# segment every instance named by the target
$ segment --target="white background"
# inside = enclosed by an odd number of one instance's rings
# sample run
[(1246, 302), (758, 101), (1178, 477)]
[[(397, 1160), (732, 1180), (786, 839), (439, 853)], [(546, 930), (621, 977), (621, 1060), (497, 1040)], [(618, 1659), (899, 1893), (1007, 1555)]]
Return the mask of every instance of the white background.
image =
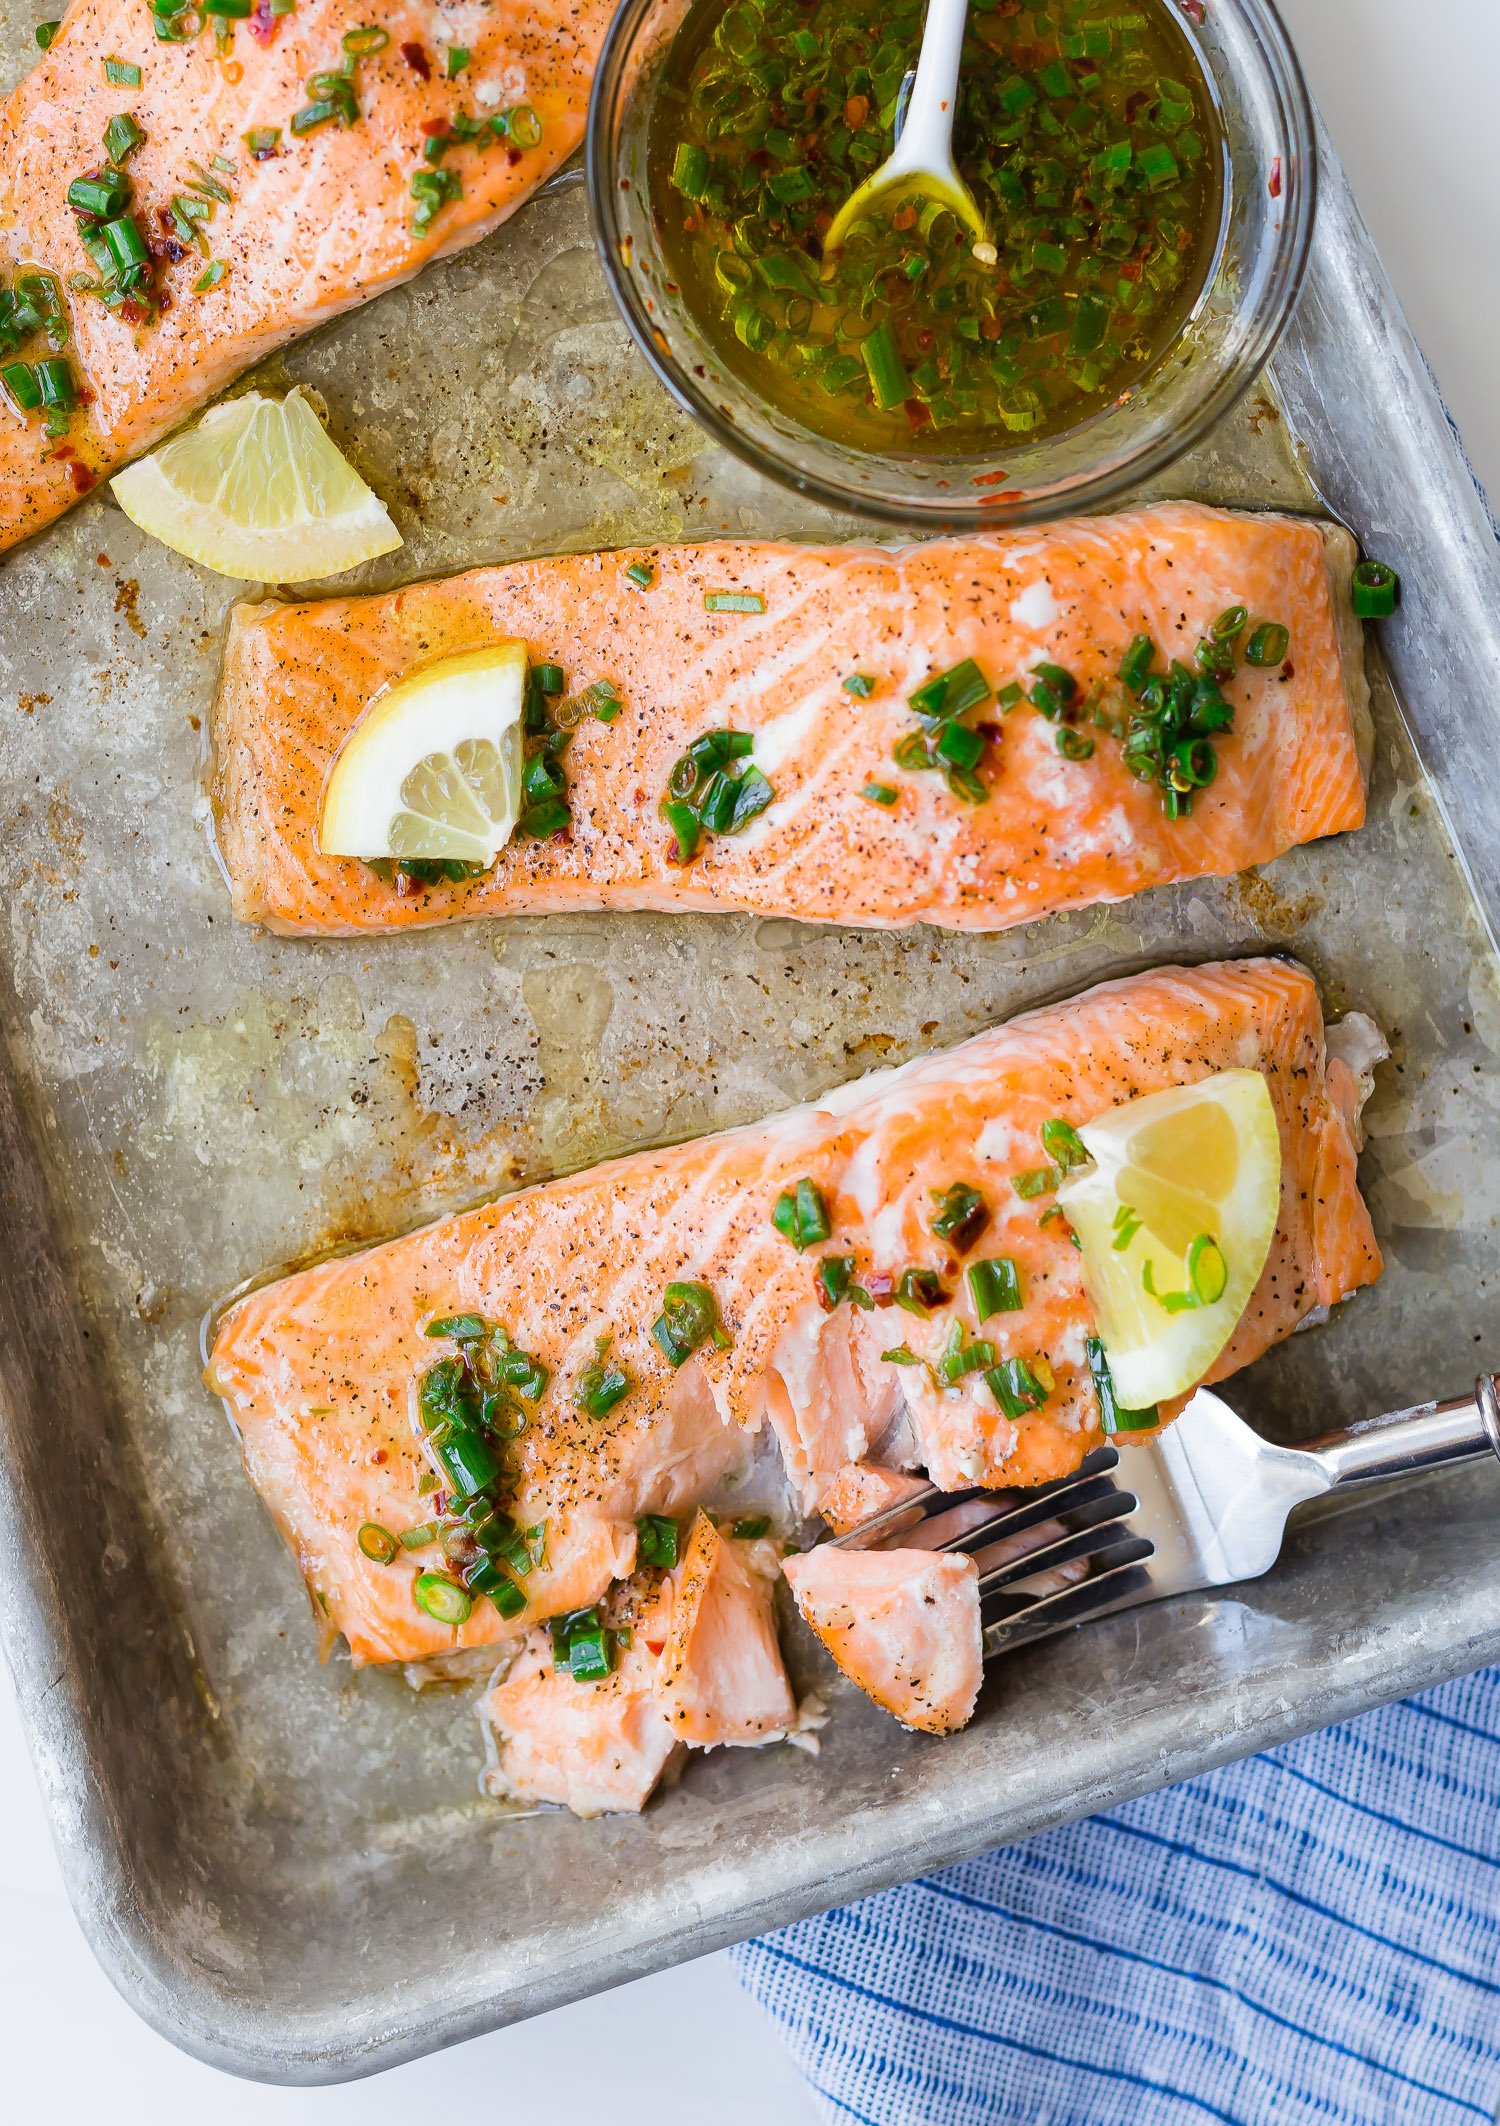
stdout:
[[(0, 2115), (17, 2121), (48, 2115), (108, 2118), (111, 2126), (180, 2126), (205, 2114), (219, 2126), (338, 2126), (425, 2118), (546, 2120), (546, 2126), (658, 2126), (690, 2091), (689, 2115), (723, 2126), (811, 2126), (814, 2113), (771, 2028), (740, 1993), (723, 1958), (709, 1959), (358, 2085), (335, 2090), (284, 2091), (233, 2082), (179, 2055), (132, 2017), (93, 1964), (65, 1901), (7, 1683), (0, 1683)], [(1500, 411), (1495, 390), (1500, 332), (1500, 176), (1495, 91), (1500, 75), (1500, 0), (1281, 0), (1328, 124), (1393, 278), (1491, 493), (1500, 499)]]

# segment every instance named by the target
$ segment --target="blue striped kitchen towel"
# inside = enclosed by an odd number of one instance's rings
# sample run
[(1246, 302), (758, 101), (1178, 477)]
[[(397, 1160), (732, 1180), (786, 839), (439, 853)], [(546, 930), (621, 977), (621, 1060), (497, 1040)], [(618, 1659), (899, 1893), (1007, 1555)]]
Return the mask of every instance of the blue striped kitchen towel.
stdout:
[(1385, 2126), (1464, 2126), (1496, 2120), (1500, 2067), (1500, 1670), (1488, 1670), (1077, 1824), (773, 1934), (734, 1951), (742, 1979), (776, 2018), (828, 2121), (876, 2126)]

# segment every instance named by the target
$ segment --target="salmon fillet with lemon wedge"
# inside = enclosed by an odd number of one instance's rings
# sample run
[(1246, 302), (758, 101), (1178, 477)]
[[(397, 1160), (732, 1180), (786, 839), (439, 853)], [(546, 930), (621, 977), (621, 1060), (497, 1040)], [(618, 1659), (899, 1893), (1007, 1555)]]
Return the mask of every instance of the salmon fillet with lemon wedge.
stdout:
[(24, 364), (32, 382), (0, 374), (0, 546), (45, 526), (104, 475), (144, 450), (270, 351), (485, 235), (570, 154), (580, 141), (595, 61), (612, 10), (608, 0), (505, 0), (444, 15), (421, 0), (397, 0), (373, 13), (346, 0), (305, 0), (283, 12), (270, 0), (249, 0), (244, 19), (189, 11), (180, 0), (72, 0), (50, 46), (0, 114), (0, 336), (6, 359)]
[[(677, 1740), (750, 1739), (783, 1715), (767, 1632), (736, 1560), (720, 1560), (696, 1506), (732, 1500), (769, 1427), (799, 1507), (845, 1512), (856, 1480), (899, 1497), (900, 1484), (850, 1465), (923, 1466), (940, 1485), (1025, 1486), (1070, 1472), (1107, 1431), (1154, 1426), (1159, 1413), (1128, 1407), (1110, 1377), (1156, 1380), (1165, 1405), (1202, 1379), (1219, 1379), (1380, 1274), (1380, 1255), (1356, 1179), (1357, 1083), (1352, 1065), (1329, 1054), (1315, 984), (1295, 962), (1264, 958), (1121, 978), (769, 1121), (525, 1189), (378, 1247), (298, 1272), (239, 1300), (217, 1322), (207, 1375), (240, 1430), (248, 1472), (293, 1549), (329, 1630), (345, 1635), (356, 1663), (441, 1661), (484, 1648), (526, 1648), (501, 1695), (519, 1783), (607, 1791), (550, 1723), (577, 1726), (576, 1685), (619, 1673), (599, 1716), (617, 1724), (622, 1794), (670, 1764)], [(612, 1638), (623, 1588), (684, 1562), (678, 1598), (698, 1605), (693, 1630), (657, 1626), (658, 1664)], [(547, 1638), (567, 1659), (568, 1692), (548, 1684)], [(935, 1719), (961, 1692), (934, 1695)]]
[(1129, 515), (928, 543), (905, 551), (731, 543), (560, 557), (485, 569), (379, 596), (237, 606), (231, 622), (216, 721), (215, 809), (237, 916), (287, 933), (367, 933), (466, 917), (598, 908), (741, 909), (814, 921), (997, 929), (1183, 878), (1229, 874), (1363, 822), (1369, 725), (1360, 633), (1349, 602), (1354, 542), (1330, 524), (1173, 503)]

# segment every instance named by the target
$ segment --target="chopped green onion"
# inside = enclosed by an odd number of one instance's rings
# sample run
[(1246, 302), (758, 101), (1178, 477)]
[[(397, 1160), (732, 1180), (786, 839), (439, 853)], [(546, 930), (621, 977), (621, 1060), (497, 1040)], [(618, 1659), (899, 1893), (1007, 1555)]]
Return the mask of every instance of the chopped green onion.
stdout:
[(904, 1271), (898, 1281), (894, 1295), (895, 1303), (907, 1311), (924, 1318), (935, 1308), (946, 1303), (949, 1296), (938, 1271), (913, 1266)]
[(345, 54), (355, 58), (372, 55), (388, 47), (391, 35), (384, 27), (377, 25), (367, 25), (354, 28), (344, 33), (341, 39), (341, 47)]
[(904, 1343), (881, 1352), (881, 1360), (901, 1366), (918, 1366), (925, 1362)]
[(1289, 629), (1278, 623), (1266, 623), (1257, 627), (1245, 645), (1244, 658), (1248, 665), (1259, 668), (1270, 668), (1281, 664), (1286, 657), (1290, 641)]
[(886, 807), (895, 806), (899, 793), (895, 787), (884, 783), (872, 781), (864, 786), (860, 794), (868, 801)]
[(566, 685), (564, 668), (554, 663), (542, 663), (531, 668), (535, 682), (544, 695), (555, 696), (562, 694)]
[(1213, 624), (1209, 634), (1214, 642), (1230, 642), (1238, 638), (1248, 623), (1248, 609), (1242, 605), (1236, 605), (1220, 614)]
[(696, 853), (703, 831), (702, 822), (690, 804), (679, 799), (668, 798), (661, 803), (660, 810), (663, 818), (675, 836), (677, 861), (688, 863)]
[(1008, 1358), (986, 1371), (985, 1378), (1004, 1415), (1013, 1422), (1045, 1404), (1048, 1392), (1031, 1365), (1021, 1358)]
[(593, 1418), (602, 1420), (630, 1393), (634, 1384), (628, 1372), (616, 1362), (596, 1361), (585, 1368), (578, 1378), (574, 1394), (575, 1404)]
[(638, 1559), (642, 1564), (668, 1569), (677, 1565), (679, 1552), (678, 1527), (675, 1520), (664, 1516), (648, 1514), (637, 1520)]
[(528, 105), (523, 104), (514, 107), (507, 114), (506, 136), (519, 148), (531, 149), (540, 145), (543, 133), (541, 122), (534, 110)]
[(268, 159), (276, 153), (281, 139), (281, 129), (277, 127), (256, 127), (248, 130), (242, 136), (253, 159), (258, 161)]
[(362, 1554), (374, 1562), (384, 1565), (392, 1563), (399, 1553), (400, 1542), (390, 1531), (380, 1524), (368, 1521), (358, 1529), (356, 1540)]
[(1019, 1197), (1028, 1200), (1050, 1192), (1056, 1188), (1063, 1177), (1056, 1166), (1048, 1166), (1021, 1171), (1012, 1177), (1012, 1188)]
[(832, 1225), (825, 1200), (817, 1184), (809, 1177), (801, 1177), (794, 1186), (780, 1195), (773, 1209), (772, 1222), (774, 1228), (801, 1252), (806, 1246), (817, 1244), (831, 1237)]
[(873, 694), (876, 682), (870, 675), (854, 671), (841, 681), (842, 691), (856, 699), (867, 699)]
[(1091, 1162), (1091, 1156), (1076, 1130), (1063, 1119), (1054, 1117), (1043, 1124), (1040, 1134), (1043, 1149), (1064, 1175)]
[(1187, 1271), (1190, 1285), (1200, 1305), (1213, 1305), (1222, 1297), (1227, 1285), (1227, 1263), (1217, 1243), (1211, 1235), (1204, 1233), (1195, 1237), (1190, 1246), (1187, 1257)]
[(573, 1631), (569, 1639), (569, 1663), (573, 1680), (581, 1682), (602, 1680), (612, 1671), (614, 1652), (612, 1638), (601, 1625)]
[(1148, 680), (1156, 653), (1155, 645), (1150, 636), (1138, 634), (1132, 640), (1118, 668), (1118, 677), (1131, 692), (1139, 695)]
[(820, 1259), (815, 1271), (815, 1289), (820, 1305), (829, 1313), (846, 1300), (865, 1310), (871, 1309), (874, 1303), (869, 1294), (854, 1278), (855, 1263), (852, 1256), (833, 1256)]
[(685, 197), (696, 202), (706, 196), (710, 183), (710, 172), (707, 152), (701, 145), (679, 144), (676, 149), (671, 177), (672, 185)]
[(122, 112), (113, 115), (106, 126), (102, 141), (108, 158), (115, 165), (122, 164), (145, 140), (145, 133), (132, 113)]
[(766, 602), (762, 594), (750, 592), (716, 591), (704, 593), (704, 607), (707, 612), (728, 612), (748, 614), (765, 614)]
[(901, 356), (894, 328), (887, 318), (861, 342), (859, 351), (864, 361), (874, 402), (879, 410), (886, 411), (902, 406), (912, 395), (911, 381)]
[(102, 219), (108, 219), (120, 214), (129, 201), (132, 187), (129, 178), (118, 170), (98, 177), (84, 177), (73, 180), (68, 187), (66, 197), (68, 205), (76, 211)]
[(39, 23), (35, 27), (35, 41), (42, 51), (48, 50), (55, 39), (61, 24), (61, 19)]
[(727, 1348), (731, 1341), (720, 1322), (716, 1300), (710, 1289), (700, 1282), (671, 1282), (665, 1289), (662, 1312), (651, 1326), (650, 1335), (674, 1369), (680, 1367), (707, 1340), (720, 1349)]
[(1095, 749), (1095, 740), (1066, 725), (1060, 725), (1054, 734), (1054, 741), (1057, 752), (1065, 758), (1074, 762), (1085, 762), (1093, 756)]
[(944, 1190), (931, 1192), (940, 1206), (929, 1227), (935, 1236), (946, 1241), (959, 1255), (969, 1251), (990, 1222), (990, 1212), (980, 1191), (969, 1184), (956, 1182)]
[(655, 582), (655, 571), (650, 565), (643, 562), (629, 564), (625, 572), (627, 578), (643, 590), (651, 589)]
[(483, 1317), (474, 1313), (438, 1317), (428, 1323), (423, 1332), (426, 1337), (467, 1342), (477, 1341), (487, 1333), (488, 1324)]
[(769, 1533), (771, 1524), (770, 1515), (760, 1515), (733, 1521), (730, 1532), (736, 1539), (748, 1541), (758, 1540)]
[(1159, 1410), (1155, 1406), (1142, 1410), (1127, 1409), (1119, 1404), (1103, 1344), (1096, 1338), (1088, 1338), (1086, 1346), (1089, 1366), (1094, 1385), (1102, 1432), (1109, 1437), (1121, 1431), (1137, 1431), (1153, 1429), (1159, 1421)]
[(925, 723), (952, 721), (989, 698), (990, 687), (974, 659), (966, 659), (946, 670), (933, 675), (908, 696), (908, 705)]
[(969, 1265), (966, 1273), (977, 1316), (981, 1323), (999, 1313), (1020, 1310), (1024, 1304), (1020, 1273), (1014, 1259), (1004, 1257), (981, 1260)]
[(339, 117), (339, 109), (334, 103), (326, 100), (319, 100), (303, 106), (294, 112), (289, 122), (290, 130), (295, 137), (302, 137)]
[(960, 769), (974, 769), (983, 758), (988, 744), (980, 734), (964, 724), (949, 721), (944, 725), (937, 739), (935, 750), (939, 758)]
[(46, 358), (35, 365), (34, 374), (42, 406), (65, 411), (70, 409), (76, 404), (76, 385), (67, 360), (56, 358)]
[(1011, 682), (998, 692), (996, 699), (1002, 711), (1007, 713), (1020, 704), (1024, 698), (1024, 689), (1018, 682)]
[(209, 291), (223, 282), (229, 271), (228, 263), (223, 260), (214, 260), (193, 283), (193, 293), (200, 294)]
[(945, 1345), (937, 1364), (937, 1372), (946, 1383), (953, 1385), (970, 1373), (985, 1370), (994, 1365), (996, 1355), (992, 1343), (984, 1339), (966, 1340), (962, 1324), (955, 1322), (951, 1325)]
[(253, 0), (195, 0), (202, 14), (227, 20), (246, 19), (253, 13)]
[(142, 83), (142, 72), (140, 66), (109, 55), (102, 61), (106, 80), (114, 85), (138, 88)]
[(439, 1622), (456, 1628), (465, 1623), (472, 1613), (473, 1601), (467, 1589), (443, 1573), (429, 1571), (418, 1574), (413, 1586), (413, 1597), (417, 1607)]
[(24, 362), (15, 362), (0, 368), (0, 381), (18, 408), (24, 412), (36, 411), (42, 404), (41, 392), (32, 368)]
[[(436, 1522), (429, 1521), (398, 1531), (398, 1542), (404, 1549), (415, 1550), (426, 1547), (437, 1540), (439, 1531)], [(432, 1484), (435, 1489), (436, 1479), (432, 1479)]]
[(449, 46), (446, 56), (446, 78), (453, 79), (463, 72), (470, 62), (470, 52), (465, 47)]
[(1352, 599), (1355, 616), (1364, 619), (1388, 618), (1395, 611), (1400, 595), (1400, 580), (1394, 571), (1385, 564), (1364, 560), (1354, 568), (1352, 579)]

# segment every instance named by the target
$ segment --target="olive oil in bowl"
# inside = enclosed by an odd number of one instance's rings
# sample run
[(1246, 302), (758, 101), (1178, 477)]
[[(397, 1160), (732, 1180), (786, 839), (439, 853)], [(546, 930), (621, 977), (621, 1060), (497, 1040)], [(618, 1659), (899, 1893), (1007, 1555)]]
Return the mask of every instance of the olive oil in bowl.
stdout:
[(970, 15), (954, 144), (958, 166), (985, 214), (989, 241), (977, 240), (938, 199), (887, 200), (829, 257), (821, 241), (839, 207), (892, 150), (900, 87), (921, 44), (922, 0), (873, 9), (856, 0), (695, 0), (676, 35), (657, 84), (648, 124), (647, 185), (671, 295), (693, 315), (724, 366), (792, 421), (848, 449), (875, 454), (987, 455), (1071, 430), (1134, 393), (1176, 344), (1216, 270), (1227, 206), (1225, 131), (1215, 95), (1174, 10), (1159, 0), (1113, 9), (1096, 0), (976, 0)]

